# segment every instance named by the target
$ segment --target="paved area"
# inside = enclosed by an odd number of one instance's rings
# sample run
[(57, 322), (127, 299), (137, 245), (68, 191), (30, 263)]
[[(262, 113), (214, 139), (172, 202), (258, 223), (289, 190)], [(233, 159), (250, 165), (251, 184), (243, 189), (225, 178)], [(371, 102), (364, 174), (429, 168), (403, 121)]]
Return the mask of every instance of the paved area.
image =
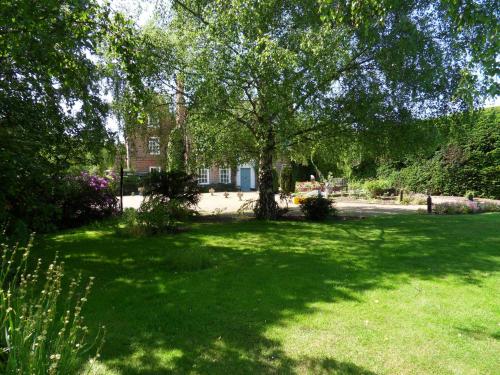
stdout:
[[(388, 203), (372, 203), (368, 201), (356, 200), (357, 201), (340, 198), (336, 200), (335, 206), (341, 215), (352, 216), (366, 216), (384, 214), (393, 214), (410, 213), (415, 212), (419, 209), (425, 209), (425, 206), (413, 205), (403, 205)], [(236, 213), (245, 202), (256, 200), (259, 195), (255, 192), (244, 193), (241, 201), (235, 192), (230, 192), (228, 198), (224, 197), (223, 193), (216, 193), (212, 196), (211, 194), (207, 193), (202, 194), (198, 207), (201, 214), (231, 214)], [(131, 207), (138, 208), (142, 202), (143, 196), (124, 196), (124, 208)], [(298, 211), (298, 205), (289, 202), (288, 207), (293, 211)], [(280, 206), (285, 206), (286, 202), (280, 202)], [(279, 196), (276, 196), (276, 200), (279, 201)]]

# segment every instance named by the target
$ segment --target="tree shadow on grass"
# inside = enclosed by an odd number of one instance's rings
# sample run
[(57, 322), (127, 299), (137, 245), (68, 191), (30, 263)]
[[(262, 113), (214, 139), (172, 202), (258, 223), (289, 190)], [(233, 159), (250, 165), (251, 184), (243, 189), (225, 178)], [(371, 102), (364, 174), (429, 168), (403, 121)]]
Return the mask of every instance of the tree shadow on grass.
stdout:
[[(464, 278), (477, 271), (497, 270), (498, 236), (480, 236), (482, 228), (498, 225), (499, 219), (470, 219), (394, 218), (329, 224), (258, 222), (197, 225), (192, 231), (180, 235), (138, 239), (117, 238), (112, 232), (66, 234), (47, 241), (43, 249), (48, 253), (58, 250), (65, 259), (68, 270), (96, 276), (96, 287), (91, 296), (86, 313), (89, 322), (104, 323), (109, 328), (102, 358), (124, 374), (201, 373), (205, 374), (320, 373), (373, 374), (367, 370), (350, 363), (336, 361), (334, 352), (327, 358), (291, 358), (284, 352), (281, 342), (265, 335), (267, 330), (298, 314), (306, 314), (315, 312), (314, 302), (357, 301), (357, 293), (371, 289), (397, 287), (396, 279), (406, 275), (431, 278), (453, 275)], [(174, 254), (187, 250), (209, 254), (213, 262), (211, 267), (192, 272), (172, 271), (168, 264), (176, 259)]]

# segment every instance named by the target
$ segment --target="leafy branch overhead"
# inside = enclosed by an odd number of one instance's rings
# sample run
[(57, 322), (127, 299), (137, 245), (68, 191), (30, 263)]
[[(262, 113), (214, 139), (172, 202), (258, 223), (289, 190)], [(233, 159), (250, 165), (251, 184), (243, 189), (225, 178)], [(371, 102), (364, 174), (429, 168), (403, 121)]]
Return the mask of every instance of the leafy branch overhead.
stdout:
[(495, 4), (491, 1), (457, 3), (450, 1), (307, 1), (303, 0), (250, 2), (246, 1), (210, 2), (199, 0), (174, 0), (169, 18), (163, 13), (163, 24), (175, 38), (176, 64), (184, 73), (190, 106), (190, 128), (209, 125), (221, 130), (234, 125), (234, 138), (252, 139), (259, 158), (260, 199), (269, 202), (264, 216), (268, 218), (275, 207), (269, 194), (271, 159), (278, 153), (295, 157), (316, 142), (328, 141), (333, 150), (349, 138), (368, 147), (377, 139), (377, 147), (383, 152), (393, 134), (411, 130), (415, 119), (427, 118), (454, 111), (474, 104), (481, 96), (494, 91), (495, 39), (497, 15), (488, 10)]

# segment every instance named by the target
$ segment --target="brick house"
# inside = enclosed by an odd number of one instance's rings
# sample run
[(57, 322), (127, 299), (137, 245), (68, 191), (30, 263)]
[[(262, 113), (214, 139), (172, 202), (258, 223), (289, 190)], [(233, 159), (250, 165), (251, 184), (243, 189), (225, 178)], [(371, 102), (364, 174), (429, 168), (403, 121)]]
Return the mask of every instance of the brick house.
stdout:
[[(175, 124), (175, 120), (172, 115), (166, 114), (157, 119), (148, 116), (145, 126), (138, 127), (134, 133), (126, 134), (125, 140), (126, 158), (126, 169), (133, 172), (138, 175), (144, 175), (155, 170), (160, 170), (166, 165), (167, 151), (169, 135)], [(256, 175), (254, 165), (247, 163), (232, 168), (223, 166), (208, 166), (199, 168), (197, 172), (199, 184), (207, 188), (212, 186), (219, 190), (225, 188), (220, 185), (227, 185), (228, 190), (234, 188), (244, 191), (250, 191), (256, 189)]]

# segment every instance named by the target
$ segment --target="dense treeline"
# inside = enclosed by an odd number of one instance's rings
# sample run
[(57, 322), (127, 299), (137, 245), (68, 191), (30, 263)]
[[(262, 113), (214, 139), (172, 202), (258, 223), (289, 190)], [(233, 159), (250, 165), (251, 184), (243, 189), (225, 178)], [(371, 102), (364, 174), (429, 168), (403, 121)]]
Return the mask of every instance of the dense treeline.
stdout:
[(417, 157), (397, 163), (400, 168), (396, 168), (382, 164), (379, 170), (379, 176), (391, 179), (397, 187), (416, 192), (424, 192), (428, 191), (433, 194), (450, 195), (463, 195), (470, 191), (474, 192), (474, 195), (500, 199), (500, 107), (485, 110), (473, 115), (463, 115), (448, 119), (442, 126), (443, 140), (435, 152), (425, 157)]

